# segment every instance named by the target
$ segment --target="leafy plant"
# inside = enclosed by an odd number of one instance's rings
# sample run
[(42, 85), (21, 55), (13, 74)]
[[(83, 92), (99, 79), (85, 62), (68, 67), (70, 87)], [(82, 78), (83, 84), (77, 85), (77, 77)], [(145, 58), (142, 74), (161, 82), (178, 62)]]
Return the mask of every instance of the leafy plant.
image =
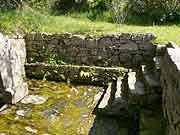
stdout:
[(126, 21), (126, 20), (130, 20), (130, 22), (132, 22), (131, 19), (133, 19), (137, 20), (138, 16), (139, 17), (141, 21), (147, 23), (146, 20), (148, 21), (150, 20), (154, 22), (169, 22), (176, 21), (180, 20), (180, 0), (111, 0), (108, 5), (115, 22), (120, 23), (122, 23)]

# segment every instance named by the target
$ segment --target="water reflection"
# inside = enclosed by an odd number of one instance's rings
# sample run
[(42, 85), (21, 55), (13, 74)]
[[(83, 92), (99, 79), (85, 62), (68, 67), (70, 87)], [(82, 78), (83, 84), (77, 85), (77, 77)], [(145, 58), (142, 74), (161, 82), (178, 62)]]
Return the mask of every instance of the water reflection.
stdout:
[(115, 116), (117, 117), (107, 116), (103, 116), (97, 115), (94, 121), (93, 125), (90, 130), (88, 134), (89, 135), (138, 135), (139, 133), (139, 114), (135, 112), (133, 117), (127, 116), (129, 117)]

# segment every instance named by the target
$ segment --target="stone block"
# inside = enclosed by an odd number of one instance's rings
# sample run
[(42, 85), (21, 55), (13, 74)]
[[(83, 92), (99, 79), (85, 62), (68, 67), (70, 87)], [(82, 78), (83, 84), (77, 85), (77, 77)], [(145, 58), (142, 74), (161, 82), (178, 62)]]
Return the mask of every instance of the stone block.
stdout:
[(0, 72), (4, 89), (4, 90), (1, 91), (5, 91), (11, 93), (12, 97), (11, 103), (14, 104), (16, 103), (28, 94), (27, 84), (25, 83), (24, 83), (23, 79), (25, 76), (25, 71), (24, 67), (26, 56), (25, 43), (23, 39), (8, 39), (4, 37), (2, 36), (4, 35), (0, 35), (0, 63), (1, 67), (0, 68)]

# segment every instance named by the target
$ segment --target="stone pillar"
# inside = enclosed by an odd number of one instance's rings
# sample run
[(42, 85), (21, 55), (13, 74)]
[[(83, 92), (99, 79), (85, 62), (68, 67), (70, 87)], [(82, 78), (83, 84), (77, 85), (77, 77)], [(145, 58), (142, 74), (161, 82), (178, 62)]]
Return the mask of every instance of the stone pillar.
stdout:
[[(21, 100), (22, 98), (28, 94), (28, 88), (26, 83), (24, 83), (23, 78), (25, 77), (25, 73), (24, 66), (26, 55), (25, 44), (24, 39), (18, 39), (20, 38), (14, 39), (15, 38), (9, 39), (1, 34), (0, 35), (0, 69), (1, 81), (3, 86), (0, 88), (4, 89), (0, 91), (3, 96), (2, 92), (3, 93), (7, 93), (11, 94), (12, 97), (6, 101), (3, 100), (3, 102), (10, 103), (14, 104)], [(1, 98), (7, 99), (6, 98), (6, 97), (1, 96)]]

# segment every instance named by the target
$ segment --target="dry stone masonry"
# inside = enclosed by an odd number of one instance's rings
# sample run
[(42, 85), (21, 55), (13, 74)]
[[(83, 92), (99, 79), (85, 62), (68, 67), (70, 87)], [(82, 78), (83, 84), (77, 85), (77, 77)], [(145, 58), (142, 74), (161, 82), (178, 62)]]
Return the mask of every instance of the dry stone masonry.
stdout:
[[(25, 68), (27, 77), (31, 78), (61, 81), (86, 83), (102, 85), (105, 87), (105, 91), (98, 96), (99, 100), (97, 105), (94, 111), (94, 114), (115, 115), (131, 119), (129, 122), (128, 126), (136, 127), (136, 129), (131, 131), (127, 130), (128, 134), (138, 135), (140, 129), (143, 125), (145, 129), (149, 129), (153, 127), (146, 127), (146, 123), (149, 123), (149, 117), (154, 123), (161, 122), (166, 123), (167, 135), (180, 135), (180, 108), (179, 104), (180, 98), (180, 49), (171, 43), (164, 45), (156, 45), (154, 42), (155, 36), (149, 33), (145, 34), (129, 33), (117, 33), (99, 36), (84, 35), (69, 33), (50, 34), (46, 33), (30, 33), (25, 35), (24, 39), (18, 37), (9, 39), (7, 39), (0, 35), (0, 62), (2, 66), (0, 68), (0, 80), (1, 96), (6, 95), (13, 99), (10, 102), (15, 103), (21, 99), (27, 94), (27, 85), (23, 82), (25, 57), (27, 52)], [(161, 112), (165, 113), (163, 119)], [(26, 54), (25, 51), (25, 44), (26, 46)]]
[(25, 38), (26, 42), (27, 52), (27, 59), (28, 63), (37, 62), (52, 63), (52, 59), (54, 59), (56, 63), (61, 63), (61, 62), (69, 64), (82, 65), (109, 66), (118, 66), (122, 65), (128, 67), (132, 67), (136, 65), (147, 63), (152, 60), (155, 55), (155, 47), (151, 42), (155, 37), (151, 34), (131, 34), (127, 33), (119, 34), (111, 34), (97, 37), (93, 36), (72, 34), (70, 33), (60, 34), (30, 33), (32, 34), (27, 34)]
[(161, 59), (161, 80), (161, 84), (163, 88), (163, 103), (164, 115), (167, 120), (167, 135), (179, 135), (180, 133), (180, 48), (167, 48), (164, 55)]

